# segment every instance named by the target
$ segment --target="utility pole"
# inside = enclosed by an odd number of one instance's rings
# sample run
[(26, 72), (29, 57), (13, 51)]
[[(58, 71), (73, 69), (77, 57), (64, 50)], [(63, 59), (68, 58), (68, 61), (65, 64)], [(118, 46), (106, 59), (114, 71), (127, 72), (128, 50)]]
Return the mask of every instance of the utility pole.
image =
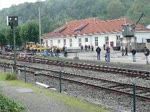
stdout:
[(14, 42), (14, 49), (13, 47), (14, 53), (14, 67), (13, 67), (15, 74), (16, 72), (16, 42), (15, 29), (18, 25), (18, 16), (7, 16), (7, 26), (10, 26), (13, 32), (13, 36), (14, 40), (13, 38)]
[(40, 50), (40, 56), (41, 54), (41, 0), (38, 0), (39, 4), (39, 38)]

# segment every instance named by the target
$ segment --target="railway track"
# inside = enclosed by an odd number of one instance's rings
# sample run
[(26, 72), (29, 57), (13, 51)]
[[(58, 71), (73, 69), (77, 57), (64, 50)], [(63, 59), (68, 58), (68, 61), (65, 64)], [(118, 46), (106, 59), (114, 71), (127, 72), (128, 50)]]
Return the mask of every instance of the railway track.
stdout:
[[(108, 73), (119, 74), (124, 75), (130, 77), (136, 77), (145, 79), (149, 80), (150, 78), (150, 71), (146, 71), (138, 70), (128, 69), (124, 68), (114, 67), (99, 65), (95, 65), (83, 63), (77, 63), (69, 61), (63, 61), (53, 60), (42, 58), (35, 57), (29, 56), (28, 57), (22, 58), (17, 58), (18, 61), (28, 62), (32, 63), (36, 63), (45, 64), (58, 66), (69, 67), (81, 69), (94, 71), (98, 71)], [(13, 60), (13, 56), (11, 55), (0, 55), (0, 58), (3, 59)]]
[[(79, 74), (68, 73), (63, 71), (61, 73), (62, 75), (61, 79), (64, 81), (70, 82), (73, 83), (84, 86), (86, 86), (97, 89), (103, 90), (114, 93), (119, 94), (123, 94), (127, 95), (131, 97), (133, 97), (133, 85), (131, 84), (122, 83), (114, 81), (110, 81), (105, 79), (100, 78), (96, 78)], [(59, 80), (60, 78), (58, 74), (61, 72), (59, 71), (55, 70), (51, 70), (40, 68), (33, 67), (27, 66), (26, 67), (26, 72), (28, 72), (36, 75), (37, 76), (42, 76), (55, 78)], [(136, 97), (142, 100), (149, 100), (150, 102), (150, 88), (146, 87), (138, 86), (136, 86)], [(22, 65), (17, 64), (18, 70), (24, 71), (24, 66)], [(9, 67), (13, 66), (13, 64), (8, 64), (7, 67)], [(0, 63), (0, 66), (3, 67), (4, 67), (4, 64)]]

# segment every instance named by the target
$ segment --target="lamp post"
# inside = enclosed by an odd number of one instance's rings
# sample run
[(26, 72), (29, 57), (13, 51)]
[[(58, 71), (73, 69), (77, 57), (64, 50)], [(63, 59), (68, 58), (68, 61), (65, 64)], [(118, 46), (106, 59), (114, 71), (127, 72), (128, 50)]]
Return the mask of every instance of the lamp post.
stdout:
[(14, 71), (16, 74), (16, 38), (15, 31), (15, 27), (13, 28), (13, 32), (14, 44)]
[(17, 25), (18, 27), (18, 16), (7, 16), (7, 26), (10, 26), (13, 32), (13, 36), (14, 40), (13, 38), (14, 42), (14, 67), (13, 67), (15, 74), (16, 72), (16, 42), (15, 29)]
[(41, 0), (38, 0), (39, 4), (39, 38), (40, 50), (40, 54), (41, 52)]
[[(75, 51), (75, 55), (74, 53), (75, 57), (72, 59), (79, 60), (78, 53), (76, 49)], [(77, 38), (78, 34), (77, 36), (78, 32), (76, 32), (74, 36), (75, 36), (75, 39), (77, 39)]]

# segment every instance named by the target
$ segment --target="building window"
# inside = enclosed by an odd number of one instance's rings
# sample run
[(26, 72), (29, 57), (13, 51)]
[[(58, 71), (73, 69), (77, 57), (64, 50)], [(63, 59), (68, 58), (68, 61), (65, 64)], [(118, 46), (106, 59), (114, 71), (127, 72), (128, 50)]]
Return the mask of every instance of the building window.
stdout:
[(120, 35), (116, 35), (116, 45), (117, 47), (120, 46)]
[(53, 45), (53, 40), (50, 40), (50, 44), (52, 48)]
[(88, 38), (85, 38), (85, 42), (88, 42)]
[(95, 46), (98, 46), (98, 37), (95, 37)]
[(48, 48), (48, 40), (46, 40), (46, 45)]
[(60, 40), (58, 40), (58, 45), (60, 42)]
[(66, 39), (64, 39), (64, 47), (66, 44)]
[(105, 44), (108, 45), (109, 45), (109, 37), (107, 36), (105, 36)]
[(105, 42), (108, 42), (109, 41), (109, 37), (107, 36), (105, 36)]
[(70, 45), (71, 48), (72, 46), (72, 39), (69, 39)]
[(148, 44), (149, 42), (150, 44), (150, 39), (146, 39)]
[(81, 38), (80, 39), (79, 37), (78, 42), (79, 47), (82, 45)]

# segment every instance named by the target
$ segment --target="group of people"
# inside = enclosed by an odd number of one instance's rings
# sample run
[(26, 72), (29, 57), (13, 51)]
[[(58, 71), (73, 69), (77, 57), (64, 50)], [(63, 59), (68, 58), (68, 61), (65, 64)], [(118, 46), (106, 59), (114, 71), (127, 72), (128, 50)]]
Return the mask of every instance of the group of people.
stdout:
[[(105, 60), (106, 62), (110, 62), (110, 48), (108, 45), (107, 48), (106, 46), (104, 50), (106, 51), (105, 56)], [(144, 52), (145, 57), (146, 55), (146, 60), (147, 64), (149, 64), (148, 59), (149, 53), (150, 55), (150, 50), (146, 47), (145, 46), (143, 50)], [(121, 48), (122, 56), (126, 56), (124, 55), (128, 56), (128, 50), (127, 46), (121, 46)], [(101, 49), (99, 46), (96, 48), (97, 56), (97, 60), (100, 60), (101, 56), (100, 58), (101, 54)], [(136, 53), (136, 49), (132, 49), (131, 51), (132, 55), (132, 58), (133, 62), (136, 62), (136, 56), (135, 58)]]
[(65, 46), (61, 49), (57, 47), (53, 47), (48, 50), (50, 51), (47, 51), (47, 55), (43, 55), (46, 56), (48, 55), (48, 52), (50, 57), (55, 57), (53, 56), (58, 57), (59, 57), (59, 53), (63, 52), (61, 53), (64, 55), (62, 56), (67, 57), (67, 52), (68, 54), (67, 50), (67, 46), (66, 48)]
[(59, 57), (60, 49), (58, 47), (54, 47), (49, 49), (49, 53), (50, 57), (55, 57), (53, 56), (58, 57)]
[[(150, 55), (150, 50), (146, 47), (145, 46), (143, 50), (145, 57), (146, 55), (146, 63), (149, 64), (148, 59), (149, 53)], [(133, 62), (136, 62), (136, 55), (135, 57), (136, 53), (136, 50), (134, 49), (131, 50)]]
[[(110, 62), (110, 47), (108, 46), (104, 49), (106, 50), (105, 59), (106, 62)], [(102, 49), (98, 46), (96, 49), (97, 55), (97, 60), (100, 60), (101, 50)]]
[(81, 47), (80, 45), (82, 52), (84, 48), (85, 50), (86, 51), (94, 51), (94, 46), (93, 45), (89, 46), (91, 45), (84, 45), (86, 46), (81, 45)]

